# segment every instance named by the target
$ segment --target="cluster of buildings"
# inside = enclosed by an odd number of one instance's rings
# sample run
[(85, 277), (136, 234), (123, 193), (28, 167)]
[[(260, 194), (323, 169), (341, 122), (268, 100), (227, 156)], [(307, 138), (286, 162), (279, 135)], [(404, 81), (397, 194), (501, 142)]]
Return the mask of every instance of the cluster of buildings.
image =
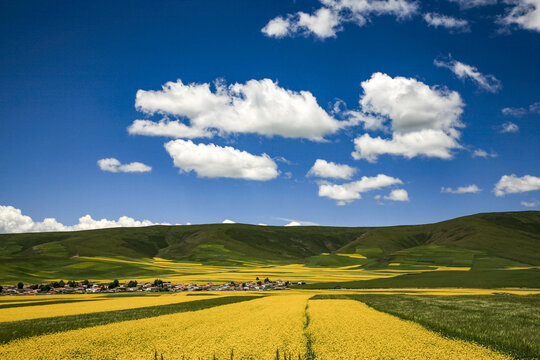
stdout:
[(54, 287), (50, 284), (46, 285), (27, 285), (21, 284), (10, 286), (4, 286), (0, 291), (0, 295), (16, 295), (71, 294), (108, 293), (135, 292), (163, 292), (218, 291), (260, 291), (283, 290), (290, 290), (290, 286), (302, 285), (306, 283), (303, 281), (293, 282), (278, 280), (271, 281), (267, 279), (265, 281), (239, 282), (234, 282), (218, 284), (209, 283), (205, 284), (176, 284), (159, 280), (152, 282), (141, 283), (132, 281), (127, 283), (108, 284), (93, 284), (88, 281), (68, 284), (60, 284), (56, 283), (53, 285), (64, 285)]

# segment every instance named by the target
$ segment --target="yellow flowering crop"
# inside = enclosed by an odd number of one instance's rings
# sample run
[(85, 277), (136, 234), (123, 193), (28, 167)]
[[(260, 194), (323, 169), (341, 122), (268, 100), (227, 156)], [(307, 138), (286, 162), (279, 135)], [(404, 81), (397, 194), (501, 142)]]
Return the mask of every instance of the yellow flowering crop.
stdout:
[(103, 300), (43, 305), (23, 307), (17, 307), (0, 309), (0, 322), (4, 322), (24, 320), (69, 315), (120, 310), (177, 303), (217, 297), (215, 296), (204, 296), (190, 297), (183, 294), (169, 294), (158, 296), (139, 296), (131, 297), (103, 298)]
[(309, 304), (310, 323), (308, 329), (312, 342), (311, 346), (318, 359), (331, 360), (386, 359), (440, 359), (510, 359), (506, 356), (492, 351), (479, 345), (459, 340), (448, 339), (426, 329), (415, 323), (399, 319), (395, 317), (375, 310), (362, 303), (352, 300), (311, 300)]
[(112, 324), (17, 340), (0, 347), (0, 359), (153, 359), (155, 350), (166, 359), (180, 359), (184, 356), (191, 359), (212, 359), (214, 355), (219, 359), (230, 359), (231, 350), (234, 349), (234, 359), (274, 360), (277, 347), (281, 353), (287, 352), (293, 354), (295, 359), (306, 352), (306, 343), (304, 335), (304, 314), (309, 295), (291, 295), (289, 296), (270, 296), (259, 299), (197, 311), (167, 315), (160, 317), (121, 322)]

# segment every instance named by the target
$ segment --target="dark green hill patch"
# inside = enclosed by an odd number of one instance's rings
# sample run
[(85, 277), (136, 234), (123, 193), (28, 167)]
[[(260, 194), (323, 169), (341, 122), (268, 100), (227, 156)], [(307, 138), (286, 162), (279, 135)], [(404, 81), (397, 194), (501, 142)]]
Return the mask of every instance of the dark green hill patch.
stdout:
[(366, 280), (343, 282), (333, 282), (309, 284), (301, 286), (301, 288), (310, 289), (332, 289), (337, 287), (355, 289), (400, 288), (502, 288), (506, 287), (527, 288), (540, 288), (540, 269), (527, 269), (525, 270), (497, 270), (475, 271), (434, 271), (408, 274), (387, 278), (381, 278)]

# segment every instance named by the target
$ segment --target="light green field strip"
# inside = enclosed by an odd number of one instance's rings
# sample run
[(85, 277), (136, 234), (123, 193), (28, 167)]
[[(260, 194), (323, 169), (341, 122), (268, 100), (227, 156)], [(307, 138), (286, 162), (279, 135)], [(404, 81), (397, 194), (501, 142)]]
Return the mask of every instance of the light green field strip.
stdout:
[(416, 359), (420, 360), (431, 359), (437, 360), (448, 359), (487, 359), (494, 360), (511, 358), (470, 342), (445, 338), (412, 322), (401, 320), (395, 317), (375, 310), (362, 303), (352, 300), (311, 300), (309, 304), (308, 312), (309, 316), (309, 325), (307, 331), (311, 339), (311, 347), (318, 359), (347, 360), (370, 359)]
[[(195, 297), (187, 297), (185, 293), (180, 294), (169, 294), (158, 296), (125, 297), (111, 298), (103, 298), (103, 300), (78, 303), (70, 303), (43, 305), (23, 307), (0, 309), (0, 322), (8, 322), (32, 319), (81, 314), (97, 312), (101, 312), (121, 310), (135, 308), (162, 305), (184, 302), (189, 301), (193, 301)], [(215, 298), (216, 296), (199, 296), (197, 299)]]

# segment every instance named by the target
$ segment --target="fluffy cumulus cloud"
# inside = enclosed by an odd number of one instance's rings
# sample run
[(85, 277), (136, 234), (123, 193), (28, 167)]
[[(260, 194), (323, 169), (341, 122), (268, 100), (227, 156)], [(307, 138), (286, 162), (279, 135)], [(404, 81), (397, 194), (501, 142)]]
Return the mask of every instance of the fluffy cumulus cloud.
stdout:
[(451, 57), (447, 60), (437, 59), (434, 60), (434, 64), (439, 67), (447, 68), (453, 72), (459, 79), (463, 80), (468, 79), (472, 81), (480, 88), (486, 91), (494, 93), (499, 91), (502, 87), (501, 82), (491, 74), (481, 74), (476, 67), (469, 65), (463, 63), (453, 59)]
[(223, 147), (212, 144), (195, 144), (190, 140), (171, 140), (165, 144), (165, 148), (169, 154), (173, 159), (174, 165), (179, 168), (181, 172), (186, 172), (195, 171), (199, 177), (217, 178), (220, 177), (264, 181), (276, 178), (279, 173), (277, 169), (277, 165), (266, 153), (259, 156), (227, 146)]
[(127, 216), (123, 216), (116, 220), (109, 220), (105, 219), (95, 220), (90, 215), (86, 215), (80, 218), (78, 224), (72, 225), (65, 225), (59, 222), (54, 218), (46, 218), (40, 222), (36, 222), (30, 217), (22, 214), (21, 210), (11, 206), (0, 206), (0, 233), (44, 232), (59, 231), (72, 231), (97, 229), (119, 227), (136, 227), (156, 225), (170, 225), (166, 223), (154, 223), (148, 220), (139, 221)]
[(317, 159), (311, 169), (308, 171), (307, 176), (311, 176), (323, 178), (349, 179), (353, 176), (357, 169), (344, 164), (337, 164), (333, 162), (328, 162), (322, 159)]
[(540, 202), (537, 200), (534, 199), (530, 201), (521, 201), (520, 205), (531, 208), (532, 207), (536, 207), (540, 206)]
[(506, 2), (512, 5), (507, 11), (505, 15), (500, 18), (499, 21), (502, 25), (509, 26), (516, 26), (523, 29), (540, 32), (540, 0), (507, 0)]
[(455, 189), (448, 187), (442, 187), (441, 189), (441, 193), (462, 194), (473, 193), (477, 193), (483, 191), (477, 185), (473, 184), (467, 186), (459, 187)]
[(408, 192), (406, 190), (402, 189), (395, 189), (391, 191), (389, 195), (384, 197), (384, 199), (393, 201), (397, 201), (406, 202), (410, 201), (408, 196)]
[(397, 77), (393, 78), (383, 73), (374, 73), (372, 77), (361, 84), (364, 92), (360, 99), (361, 111), (357, 112), (359, 118), (368, 119), (373, 124), (383, 127), (386, 122), (390, 121), (392, 138), (373, 137), (368, 134), (364, 134), (354, 140), (355, 150), (352, 154), (353, 158), (376, 162), (379, 155), (388, 154), (402, 156), (409, 158), (420, 156), (435, 157), (443, 159), (449, 159), (453, 157), (452, 150), (462, 148), (458, 141), (460, 134), (458, 128), (463, 127), (460, 118), (463, 111), (464, 104), (459, 93), (435, 86), (431, 87), (413, 78)]
[(470, 31), (468, 20), (460, 19), (436, 13), (424, 13), (424, 19), (428, 25), (436, 28), (440, 27), (448, 29), (452, 31), (465, 32)]
[(461, 9), (468, 9), (478, 7), (497, 4), (497, 0), (449, 0), (452, 2), (458, 3)]
[(265, 27), (261, 30), (265, 35), (272, 37), (281, 38), (286, 36), (305, 35), (313, 35), (318, 38), (322, 39), (335, 37), (337, 32), (342, 31), (344, 23), (353, 23), (359, 26), (365, 25), (372, 16), (389, 15), (402, 19), (410, 17), (416, 13), (418, 9), (418, 4), (414, 1), (402, 0), (320, 0), (322, 6), (311, 14), (300, 12), (284, 16), (279, 16), (269, 21)]
[(503, 123), (500, 127), (500, 132), (505, 133), (514, 133), (519, 131), (519, 126), (516, 124), (512, 122), (505, 122), (507, 123)]
[(100, 169), (104, 171), (116, 173), (121, 172), (130, 173), (137, 172), (135, 173), (150, 172), (152, 169), (152, 167), (142, 163), (138, 162), (134, 162), (126, 164), (121, 164), (120, 161), (114, 158), (107, 158), (103, 159), (99, 159), (97, 163)]
[(524, 116), (528, 114), (540, 114), (540, 102), (536, 102), (527, 107), (527, 108), (523, 107), (515, 108), (507, 107), (502, 109), (501, 111), (503, 115), (508, 116), (516, 117), (520, 117)]
[(229, 219), (226, 219), (221, 222), (224, 224), (235, 224), (236, 222)]
[(521, 193), (531, 191), (540, 190), (540, 177), (530, 175), (526, 175), (521, 177), (518, 177), (514, 174), (502, 176), (500, 180), (496, 183), (493, 190), (496, 196), (503, 196), (507, 194), (517, 193)]
[(321, 197), (327, 197), (331, 199), (336, 200), (338, 205), (345, 205), (351, 202), (362, 198), (362, 193), (380, 189), (386, 187), (397, 184), (403, 184), (400, 179), (388, 176), (383, 174), (380, 174), (374, 177), (363, 176), (360, 180), (342, 184), (335, 184), (323, 183), (319, 184), (319, 190), (318, 195)]
[(290, 19), (286, 19), (280, 16), (271, 20), (261, 31), (268, 36), (277, 38), (281, 38), (289, 34), (289, 29), (291, 26)]
[[(282, 88), (275, 82), (269, 79), (250, 80), (243, 84), (238, 83), (227, 85), (221, 81), (215, 81), (213, 90), (209, 83), (197, 84), (184, 84), (181, 80), (166, 83), (161, 90), (139, 90), (136, 95), (136, 109), (148, 115), (160, 114), (166, 117), (158, 122), (147, 120), (136, 120), (127, 128), (130, 134), (184, 138), (212, 137), (216, 132), (221, 135), (232, 133), (251, 133), (270, 137), (276, 135), (291, 138), (304, 138), (316, 141), (322, 141), (324, 136), (332, 134), (351, 123), (344, 121), (338, 121), (319, 106), (315, 97), (308, 91), (298, 92)], [(168, 117), (174, 117), (173, 121)]]

